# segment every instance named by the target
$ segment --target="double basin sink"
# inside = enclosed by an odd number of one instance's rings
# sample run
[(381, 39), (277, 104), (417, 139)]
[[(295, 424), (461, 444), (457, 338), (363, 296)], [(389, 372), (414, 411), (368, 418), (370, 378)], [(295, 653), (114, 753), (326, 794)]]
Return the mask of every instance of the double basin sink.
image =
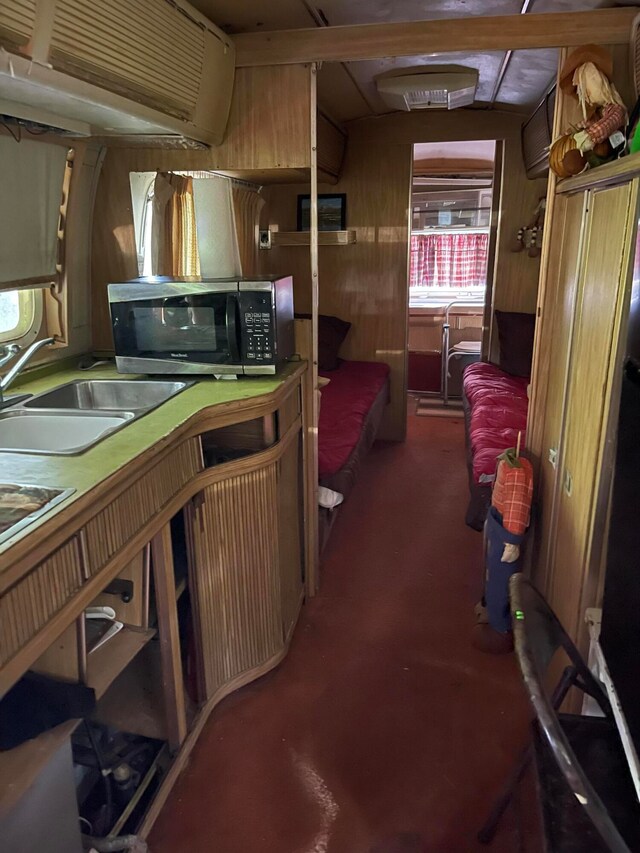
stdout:
[(117, 430), (154, 409), (194, 383), (190, 381), (140, 380), (96, 380), (75, 381), (36, 395), (23, 402), (0, 411), (0, 452), (16, 452), (45, 455), (72, 455), (81, 453)]

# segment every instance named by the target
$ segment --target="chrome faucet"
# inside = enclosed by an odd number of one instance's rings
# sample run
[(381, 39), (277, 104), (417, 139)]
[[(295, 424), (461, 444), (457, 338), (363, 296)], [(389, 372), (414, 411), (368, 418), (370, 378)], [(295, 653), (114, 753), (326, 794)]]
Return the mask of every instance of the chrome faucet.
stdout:
[[(45, 346), (55, 343), (55, 337), (50, 337), (35, 342), (25, 350), (5, 375), (0, 380), (0, 404), (2, 404), (4, 393), (35, 353)], [(11, 361), (14, 356), (22, 351), (19, 345), (12, 343), (5, 346), (3, 354), (0, 357), (0, 368)]]

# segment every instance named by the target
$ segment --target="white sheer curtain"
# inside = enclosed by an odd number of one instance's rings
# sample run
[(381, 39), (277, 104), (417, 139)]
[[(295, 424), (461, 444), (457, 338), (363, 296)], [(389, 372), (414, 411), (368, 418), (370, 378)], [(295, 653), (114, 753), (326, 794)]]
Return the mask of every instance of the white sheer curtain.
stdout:
[(43, 279), (56, 279), (57, 232), (67, 151), (66, 147), (23, 138), (19, 143), (9, 136), (0, 136), (0, 283), (17, 283)]
[(201, 275), (204, 277), (221, 278), (241, 276), (241, 266), (234, 217), (232, 194), (232, 183), (230, 179), (220, 176), (211, 175), (203, 179), (197, 178), (193, 181), (194, 201)]

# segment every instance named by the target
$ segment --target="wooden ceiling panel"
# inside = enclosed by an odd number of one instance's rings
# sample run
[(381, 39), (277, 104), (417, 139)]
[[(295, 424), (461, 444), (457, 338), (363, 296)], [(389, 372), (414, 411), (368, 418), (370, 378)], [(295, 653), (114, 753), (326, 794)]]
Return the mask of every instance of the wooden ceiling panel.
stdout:
[(193, 6), (218, 26), (230, 33), (251, 32), (264, 30), (268, 31), (313, 26), (314, 21), (310, 13), (301, 0), (277, 0), (268, 3), (261, 0), (190, 0)]
[(537, 105), (557, 74), (558, 49), (514, 51), (496, 98), (496, 102), (515, 105), (532, 110)]
[(324, 63), (318, 73), (317, 80), (318, 102), (331, 118), (339, 122), (345, 122), (353, 119), (371, 115), (374, 110), (354, 80), (350, 71), (341, 63)]
[[(323, 20), (331, 26), (344, 26), (366, 24), (399, 24), (403, 22), (518, 15), (522, 6), (522, 0), (273, 0), (267, 4), (262, 0), (190, 0), (197, 8), (219, 26), (231, 33), (253, 33), (314, 28)], [(391, 69), (427, 64), (455, 63), (476, 68), (479, 72), (477, 102), (490, 102), (505, 53), (502, 49), (471, 52), (454, 52), (342, 63), (336, 62), (324, 63), (318, 77), (319, 102), (334, 119), (346, 121), (373, 114), (383, 114), (390, 111), (378, 94), (374, 80), (375, 76)], [(522, 49), (514, 51), (496, 98), (496, 104), (526, 112), (538, 102), (556, 71), (557, 49)], [(538, 13), (583, 11), (616, 5), (614, 0), (531, 0), (528, 15), (534, 16)], [(640, 5), (640, 0), (627, 0), (626, 5)]]
[(519, 14), (523, 0), (425, 0), (373, 0), (317, 0), (331, 26), (355, 24), (446, 19), (475, 16), (491, 16)]

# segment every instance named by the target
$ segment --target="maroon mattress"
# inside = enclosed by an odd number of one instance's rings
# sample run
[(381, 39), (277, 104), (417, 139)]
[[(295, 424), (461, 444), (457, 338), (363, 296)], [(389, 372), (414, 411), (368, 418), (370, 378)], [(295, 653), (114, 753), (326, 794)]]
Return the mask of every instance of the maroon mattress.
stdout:
[(518, 432), (522, 433), (521, 443), (524, 447), (528, 405), (527, 391), (528, 379), (509, 375), (496, 366), (485, 363), (475, 363), (465, 370), (463, 383), (465, 396), (470, 407), (469, 439), (473, 462), (473, 478), (476, 483), (490, 482), (495, 474), (497, 456), (507, 448), (517, 446)]
[(322, 388), (319, 424), (318, 447), (319, 481), (324, 484), (344, 467), (359, 442), (365, 421), (376, 399), (388, 384), (389, 366), (383, 363), (351, 361), (342, 361), (338, 369), (319, 373), (330, 380), (329, 384)]
[(475, 530), (482, 531), (491, 501), (491, 492), (498, 456), (506, 449), (517, 445), (518, 432), (522, 433), (522, 444), (524, 444), (528, 404), (527, 389), (528, 379), (511, 376), (494, 365), (486, 363), (475, 363), (465, 369), (463, 381), (463, 400), (470, 498), (466, 514), (466, 523)]

